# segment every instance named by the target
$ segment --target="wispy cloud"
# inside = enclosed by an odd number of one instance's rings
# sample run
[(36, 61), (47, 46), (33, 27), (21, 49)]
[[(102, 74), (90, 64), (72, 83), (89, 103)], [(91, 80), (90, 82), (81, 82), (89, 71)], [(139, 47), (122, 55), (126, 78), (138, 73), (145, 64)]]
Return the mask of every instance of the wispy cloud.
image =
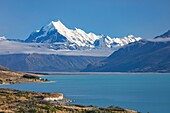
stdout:
[(156, 42), (166, 42), (170, 41), (170, 37), (168, 38), (162, 38), (150, 39), (146, 39), (147, 41)]

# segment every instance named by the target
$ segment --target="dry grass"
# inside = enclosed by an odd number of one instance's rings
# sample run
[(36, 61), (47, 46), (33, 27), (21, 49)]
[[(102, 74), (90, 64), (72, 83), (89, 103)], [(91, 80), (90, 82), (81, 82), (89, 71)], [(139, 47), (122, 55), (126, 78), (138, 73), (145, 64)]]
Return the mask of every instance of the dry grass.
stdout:
[(23, 91), (7, 89), (0, 89), (0, 112), (6, 112), (6, 113), (10, 112), (29, 113), (68, 113), (137, 113), (137, 112), (120, 108), (102, 108), (90, 106), (72, 105), (65, 105), (67, 104), (61, 105), (57, 104), (53, 104), (49, 102), (45, 102), (43, 101), (43, 97), (45, 97), (53, 95), (54, 94), (48, 93), (40, 93)]

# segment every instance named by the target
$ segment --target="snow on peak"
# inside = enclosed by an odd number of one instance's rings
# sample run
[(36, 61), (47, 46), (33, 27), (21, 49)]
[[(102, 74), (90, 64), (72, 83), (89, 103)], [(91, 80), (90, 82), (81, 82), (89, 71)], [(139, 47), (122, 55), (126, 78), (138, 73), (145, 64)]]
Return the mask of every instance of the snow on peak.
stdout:
[(141, 37), (136, 37), (132, 35), (128, 35), (128, 36), (121, 38), (112, 38), (113, 42), (117, 43), (119, 46), (123, 46), (133, 42), (138, 41), (142, 39)]
[(41, 30), (35, 30), (35, 32), (39, 32)]
[(2, 40), (6, 40), (5, 36), (0, 36), (0, 42)]
[(65, 27), (61, 22), (62, 21), (56, 21), (58, 22), (51, 21), (49, 24), (43, 27), (43, 31), (46, 31), (47, 32), (55, 29), (56, 30), (60, 32), (64, 31), (65, 29), (69, 29)]
[(51, 21), (48, 25), (44, 26), (41, 30), (36, 32), (34, 36), (34, 32), (27, 40), (31, 41), (29, 42), (47, 43), (51, 43), (56, 45), (57, 43), (61, 43), (61, 41), (64, 45), (64, 48), (70, 47), (75, 49), (76, 48), (89, 48), (102, 47), (106, 47), (111, 48), (115, 46), (123, 46), (129, 43), (137, 41), (141, 39), (140, 37), (135, 37), (132, 35), (128, 35), (127, 37), (121, 38), (112, 38), (108, 36), (101, 35), (97, 35), (91, 32), (89, 33), (87, 33), (81, 29), (75, 27), (75, 29), (70, 29), (65, 26), (60, 20), (56, 21)]
[(52, 24), (55, 28), (55, 29), (59, 31), (60, 32), (62, 32), (68, 30), (68, 29), (59, 19), (57, 22), (53, 21), (49, 24)]
[(69, 29), (60, 21), (58, 20), (57, 22), (53, 21), (48, 24), (48, 25), (43, 27), (43, 31), (45, 31), (45, 34), (44, 32), (43, 36), (47, 35), (48, 32), (52, 30), (57, 30), (57, 32), (61, 34), (63, 36), (67, 38), (67, 39), (70, 43), (74, 43), (79, 46), (85, 46), (87, 47), (92, 46), (90, 47), (94, 46), (89, 44), (93, 44), (95, 40), (100, 38), (102, 36), (98, 36), (93, 33), (90, 33), (88, 34), (84, 31), (78, 28), (75, 28), (75, 30)]
[(133, 35), (128, 35), (128, 36), (123, 38), (130, 40), (131, 42), (138, 41), (142, 39), (141, 37), (136, 37)]

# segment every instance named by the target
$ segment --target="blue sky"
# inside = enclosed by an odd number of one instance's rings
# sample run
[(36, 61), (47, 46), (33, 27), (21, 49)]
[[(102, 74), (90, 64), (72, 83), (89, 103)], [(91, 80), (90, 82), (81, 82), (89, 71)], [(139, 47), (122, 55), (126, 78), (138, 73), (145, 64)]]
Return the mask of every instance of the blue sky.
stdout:
[(129, 34), (133, 34), (136, 36), (141, 36), (144, 38), (152, 38), (165, 32), (170, 29), (170, 0), (0, 0), (0, 35), (4, 35), (8, 38), (15, 38), (26, 39), (33, 30), (39, 29), (53, 20), (60, 20), (69, 28), (73, 28), (75, 27), (80, 28), (88, 32), (93, 32), (97, 34), (101, 34), (108, 35), (112, 37), (121, 37), (125, 36)]

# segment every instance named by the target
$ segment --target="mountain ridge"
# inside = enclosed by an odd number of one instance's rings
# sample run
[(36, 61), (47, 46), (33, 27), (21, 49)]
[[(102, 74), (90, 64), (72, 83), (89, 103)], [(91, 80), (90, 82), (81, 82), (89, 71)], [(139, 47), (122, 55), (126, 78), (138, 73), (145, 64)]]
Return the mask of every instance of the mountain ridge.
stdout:
[(128, 35), (127, 37), (119, 38), (112, 38), (108, 36), (101, 35), (97, 35), (91, 32), (90, 33), (86, 33), (86, 32), (78, 28), (73, 29), (75, 30), (69, 29), (63, 24), (59, 21), (55, 22), (53, 21), (48, 24), (49, 25), (44, 26), (39, 30), (32, 32), (30, 36), (25, 40), (25, 42), (29, 42), (44, 43), (49, 43), (56, 47), (56, 46), (60, 48), (58, 49), (83, 49), (81, 48), (86, 49), (104, 47), (110, 48), (118, 46), (123, 46), (129, 43), (130, 43), (141, 40), (141, 37), (135, 37), (132, 35)]
[(159, 36), (157, 36), (153, 39), (162, 38), (170, 38), (170, 30), (169, 30), (163, 34)]
[(161, 37), (152, 39), (153, 40), (141, 40), (137, 42), (132, 43), (125, 46), (114, 52), (108, 57), (104, 60), (99, 62), (97, 62), (90, 64), (83, 70), (81, 71), (100, 72), (167, 72), (165, 73), (170, 72), (170, 40), (167, 40), (163, 35), (162, 39)]
[(58, 72), (78, 72), (86, 67), (89, 63), (96, 62), (102, 60), (107, 57), (84, 56), (67, 56), (63, 55), (45, 54), (9, 54), (5, 55), (0, 55), (0, 65), (4, 66), (10, 69), (17, 71), (39, 71), (43, 72), (46, 71), (53, 72), (51, 71)]

